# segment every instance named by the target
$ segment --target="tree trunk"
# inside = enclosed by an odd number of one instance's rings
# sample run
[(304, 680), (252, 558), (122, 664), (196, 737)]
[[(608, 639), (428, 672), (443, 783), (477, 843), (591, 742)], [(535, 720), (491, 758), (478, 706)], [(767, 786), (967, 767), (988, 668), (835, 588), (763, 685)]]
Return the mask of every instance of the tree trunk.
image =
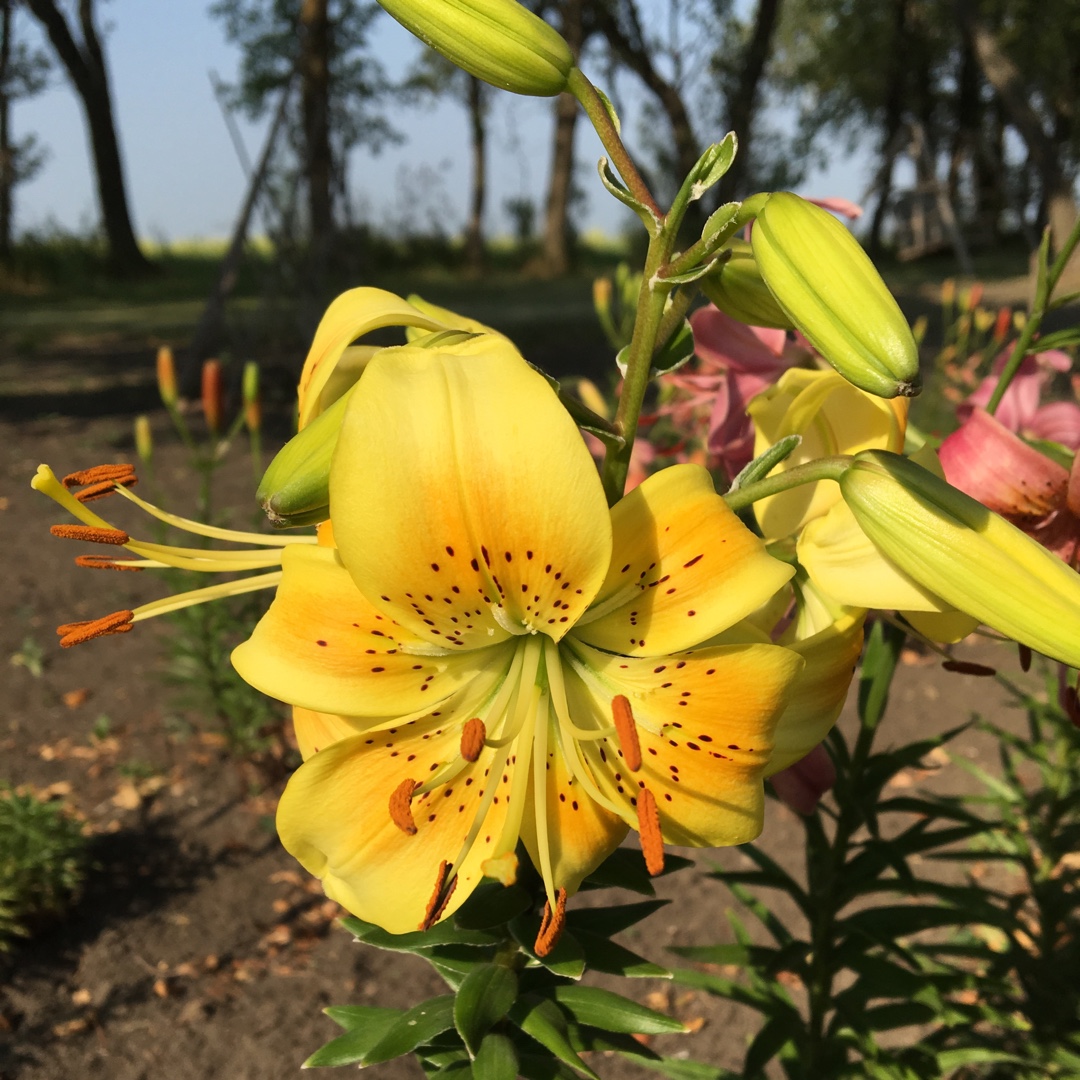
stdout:
[(7, 259), (11, 255), (12, 235), (12, 194), (14, 186), (14, 149), (11, 144), (10, 121), (10, 99), (7, 89), (11, 57), (12, 15), (11, 0), (0, 0), (0, 260)]
[[(1058, 146), (1052, 137), (1047, 135), (1040, 117), (1030, 103), (1020, 70), (1000, 47), (992, 31), (979, 16), (977, 6), (970, 0), (956, 0), (957, 12), (985, 77), (994, 90), (1011, 122), (1019, 132), (1040, 175), (1046, 219), (1051, 231), (1051, 245), (1056, 251), (1062, 245), (1078, 216), (1078, 208), (1073, 196), (1071, 179), (1065, 175)], [(1080, 260), (1074, 260), (1073, 267), (1080, 266)]]
[(468, 271), (477, 277), (483, 273), (485, 265), (485, 250), (483, 228), (483, 216), (486, 197), (486, 136), (485, 93), (483, 83), (471, 75), (467, 77), (468, 95), (467, 101), (470, 125), (472, 160), (472, 179), (470, 207), (465, 236), (465, 260)]
[(26, 0), (28, 8), (45, 29), (79, 96), (85, 115), (94, 165), (99, 206), (108, 245), (110, 266), (117, 274), (133, 275), (151, 270), (151, 266), (139, 247), (131, 222), (119, 144), (113, 115), (105, 56), (94, 25), (92, 0), (78, 0), (78, 15), (83, 44), (77, 44), (66, 19), (54, 0)]
[(717, 186), (717, 197), (720, 202), (729, 201), (739, 194), (749, 172), (753, 120), (757, 104), (759, 88), (770, 53), (782, 0), (759, 0), (752, 35), (742, 57), (738, 84), (727, 105), (727, 128), (736, 133), (739, 143), (739, 151), (729, 170)]
[[(566, 274), (570, 269), (572, 260), (571, 255), (569, 216), (573, 182), (574, 137), (578, 113), (577, 101), (570, 94), (561, 94), (556, 101), (554, 137), (551, 171), (546, 207), (540, 266), (541, 273), (548, 277), (556, 277)], [(564, 0), (562, 6), (562, 35), (577, 61), (584, 41), (584, 0)]]
[(329, 117), (330, 85), (329, 62), (331, 43), (331, 30), (328, 12), (328, 0), (304, 0), (300, 15), (301, 37), (300, 69), (301, 79), (301, 105), (305, 153), (305, 170), (313, 277), (316, 282), (322, 278), (331, 252), (334, 232), (332, 191), (333, 167)]

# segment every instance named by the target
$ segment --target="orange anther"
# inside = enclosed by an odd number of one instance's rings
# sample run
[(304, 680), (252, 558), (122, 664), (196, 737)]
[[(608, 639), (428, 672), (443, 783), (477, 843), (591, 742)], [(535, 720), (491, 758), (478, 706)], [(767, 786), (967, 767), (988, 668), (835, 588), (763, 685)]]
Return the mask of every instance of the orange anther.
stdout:
[(641, 847), (645, 860), (647, 871), (652, 876), (657, 876), (664, 871), (664, 849), (658, 810), (654, 796), (650, 790), (644, 788), (639, 791), (637, 805), (638, 822)]
[(460, 751), (461, 757), (469, 762), (475, 762), (479, 757), (483, 749), (486, 736), (486, 729), (483, 721), (478, 718), (472, 718), (464, 725), (461, 736)]
[(624, 695), (617, 695), (612, 701), (613, 718), (620, 745), (627, 768), (633, 771), (640, 770), (642, 763), (642, 757), (637, 729), (629, 701)]
[(64, 477), (62, 483), (67, 489), (106, 482), (119, 483), (129, 487), (138, 481), (133, 464), (126, 463), (101, 465), (74, 472)]
[(74, 558), (77, 566), (94, 569), (107, 569), (123, 571), (139, 571), (143, 568), (132, 560), (117, 559), (104, 555), (81, 555)]
[(456, 887), (457, 877), (455, 876), (447, 888), (446, 884), (451, 864), (444, 860), (440, 864), (433, 893), (428, 903), (424, 918), (418, 927), (422, 932), (431, 928), (441, 917)]
[(84, 525), (59, 524), (50, 527), (51, 534), (57, 537), (120, 546), (126, 545), (130, 540), (129, 535), (121, 530)]
[(60, 637), (60, 646), (67, 648), (103, 636), (131, 631), (134, 614), (131, 610), (121, 610), (98, 619), (60, 625), (57, 629), (57, 633)]
[(391, 819), (396, 826), (408, 835), (416, 835), (417, 829), (411, 810), (411, 801), (413, 793), (418, 785), (417, 781), (406, 779), (395, 788), (389, 800), (389, 811)]
[(534, 951), (537, 956), (544, 957), (548, 956), (558, 943), (566, 923), (567, 890), (559, 887), (556, 891), (556, 905), (553, 913), (550, 902), (546, 902), (539, 932), (534, 944)]

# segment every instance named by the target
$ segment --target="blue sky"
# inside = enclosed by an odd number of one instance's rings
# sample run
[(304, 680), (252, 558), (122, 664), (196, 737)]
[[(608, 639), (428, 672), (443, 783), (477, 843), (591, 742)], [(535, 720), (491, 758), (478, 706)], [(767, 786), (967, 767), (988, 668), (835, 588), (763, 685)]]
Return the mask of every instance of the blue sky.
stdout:
[[(239, 52), (225, 43), (221, 28), (198, 0), (115, 0), (99, 4), (133, 215), (140, 236), (170, 241), (227, 235), (244, 194), (245, 179), (214, 97), (208, 72), (212, 70), (227, 82), (236, 76)], [(361, 219), (396, 222), (417, 211), (444, 215), (453, 233), (462, 225), (468, 182), (467, 136), (463, 109), (454, 103), (394, 110), (393, 121), (407, 139), (377, 156), (361, 149), (350, 163), (350, 182)], [(67, 229), (89, 230), (97, 218), (86, 140), (78, 100), (57, 68), (46, 93), (15, 106), (12, 119), (16, 137), (34, 131), (49, 153), (40, 175), (16, 190), (16, 231), (39, 227), (51, 221)], [(509, 198), (528, 196), (542, 203), (547, 177), (551, 123), (551, 102), (497, 94), (491, 122), (489, 229), (493, 234), (510, 229), (502, 204)], [(600, 187), (592, 169), (601, 150), (593, 132), (582, 123), (576, 145), (582, 182), (590, 197), (583, 224), (615, 233), (625, 222), (625, 212)], [(857, 160), (836, 162), (828, 172), (811, 175), (801, 193), (860, 198), (866, 181), (865, 165)], [(414, 39), (389, 18), (379, 19), (373, 43), (391, 75), (400, 74), (418, 52)], [(263, 131), (259, 125), (241, 124), (249, 156), (257, 157)], [(17, 26), (30, 36), (37, 28), (23, 11)], [(629, 76), (624, 97), (632, 106), (634, 95)], [(632, 134), (634, 118), (624, 117)]]

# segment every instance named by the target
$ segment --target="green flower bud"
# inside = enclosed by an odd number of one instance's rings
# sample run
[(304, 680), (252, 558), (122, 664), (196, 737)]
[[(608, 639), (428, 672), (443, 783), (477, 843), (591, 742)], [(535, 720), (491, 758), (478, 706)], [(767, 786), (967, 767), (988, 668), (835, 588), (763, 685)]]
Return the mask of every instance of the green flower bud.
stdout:
[(698, 282), (701, 291), (715, 306), (729, 316), (747, 325), (789, 330), (793, 328), (793, 322), (784, 312), (765, 283), (748, 242), (735, 240), (726, 245), (732, 254)]
[(574, 57), (568, 45), (554, 29), (515, 0), (379, 0), (382, 7), (399, 22), (433, 49), (473, 76), (509, 92), (533, 96), (556, 96), (565, 89), (569, 75), (574, 66)]
[(1080, 666), (1080, 576), (1056, 556), (1008, 522), (928, 470), (899, 455), (884, 451), (867, 451), (858, 455), (839, 481), (843, 497), (864, 532), (885, 557), (917, 583), (951, 605), (1017, 641), (1069, 665)]
[(351, 389), (310, 422), (279, 451), (266, 470), (256, 494), (257, 499), (275, 528), (290, 528), (316, 524), (329, 518), (329, 479), (331, 462), (337, 443), (346, 407), (352, 395)]
[(751, 237), (752, 249), (764, 280), (793, 323), (831, 365), (856, 386), (880, 397), (913, 396), (920, 390), (918, 349), (906, 320), (877, 271), (849, 230), (828, 212), (792, 194), (783, 192), (771, 195), (755, 221)]

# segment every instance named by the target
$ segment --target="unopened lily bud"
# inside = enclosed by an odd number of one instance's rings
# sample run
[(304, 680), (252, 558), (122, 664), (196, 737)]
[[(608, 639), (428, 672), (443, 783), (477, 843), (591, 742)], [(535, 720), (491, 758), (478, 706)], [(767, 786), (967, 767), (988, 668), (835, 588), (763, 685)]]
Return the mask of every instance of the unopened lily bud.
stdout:
[(379, 0), (382, 7), (399, 22), (433, 49), (473, 76), (510, 92), (533, 96), (556, 96), (564, 90), (574, 65), (573, 53), (562, 37), (544, 21), (514, 0)]
[(176, 405), (178, 395), (175, 364), (172, 349), (167, 346), (161, 346), (157, 351), (156, 366), (157, 382), (160, 396), (163, 404), (170, 410)]
[(224, 407), (221, 363), (215, 359), (205, 360), (202, 368), (201, 389), (201, 403), (206, 423), (210, 432), (215, 435), (221, 430)]
[(926, 469), (895, 453), (868, 451), (859, 455), (840, 480), (842, 496), (864, 532), (885, 557), (915, 582), (950, 604), (1020, 643), (1074, 667), (1080, 666), (1080, 575), (1026, 534)]
[(152, 463), (153, 447), (152, 434), (149, 419), (146, 415), (138, 415), (134, 422), (134, 439), (136, 451), (141, 461), (148, 466)]
[(329, 519), (329, 479), (331, 462), (337, 443), (346, 406), (352, 395), (350, 390), (310, 422), (279, 451), (266, 470), (256, 494), (257, 499), (273, 525), (279, 528), (299, 527), (318, 523)]
[(793, 328), (792, 320), (782, 310), (763, 278), (749, 243), (736, 240), (727, 245), (732, 254), (698, 282), (701, 291), (714, 305), (730, 317), (746, 325), (788, 330)]
[(261, 403), (259, 391), (259, 365), (252, 360), (245, 364), (242, 377), (242, 396), (244, 412), (244, 422), (249, 432), (256, 432), (261, 426)]
[(992, 338), (995, 344), (999, 344), (1004, 341), (1009, 331), (1012, 320), (1012, 311), (1007, 307), (1001, 307), (998, 311), (993, 333)]
[(874, 266), (852, 234), (828, 212), (792, 194), (783, 192), (771, 195), (756, 219), (751, 237), (752, 249), (764, 280), (785, 313), (824, 358), (855, 386), (881, 397), (914, 396), (920, 387), (918, 351), (908, 323)]

